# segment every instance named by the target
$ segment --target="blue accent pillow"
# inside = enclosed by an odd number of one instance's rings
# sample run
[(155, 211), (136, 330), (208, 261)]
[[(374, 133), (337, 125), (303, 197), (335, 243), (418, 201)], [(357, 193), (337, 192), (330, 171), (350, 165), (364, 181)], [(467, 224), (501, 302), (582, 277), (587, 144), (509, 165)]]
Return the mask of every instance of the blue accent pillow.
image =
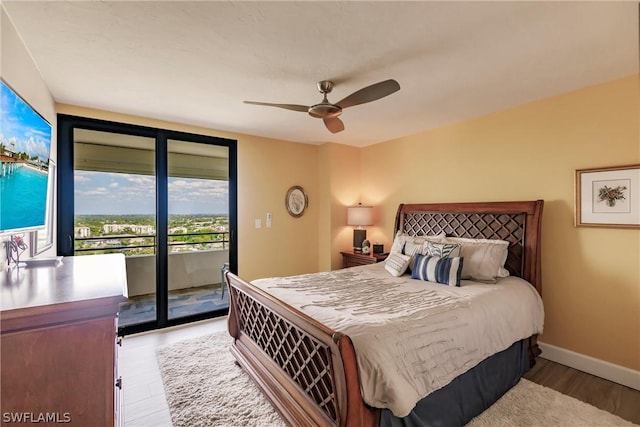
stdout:
[(414, 267), (412, 271), (412, 278), (416, 279), (444, 284), (451, 286), (460, 286), (460, 280), (463, 263), (463, 258), (459, 257), (446, 258), (442, 258), (434, 256), (424, 256), (416, 253)]

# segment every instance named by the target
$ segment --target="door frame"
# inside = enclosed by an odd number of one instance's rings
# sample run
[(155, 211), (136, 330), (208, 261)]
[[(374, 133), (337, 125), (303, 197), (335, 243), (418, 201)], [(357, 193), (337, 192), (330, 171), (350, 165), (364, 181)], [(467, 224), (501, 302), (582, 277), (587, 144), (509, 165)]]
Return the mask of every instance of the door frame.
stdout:
[(237, 140), (178, 131), (62, 114), (57, 115), (57, 143), (58, 157), (57, 194), (58, 198), (57, 211), (57, 255), (73, 256), (74, 219), (74, 128), (153, 138), (155, 142), (156, 216), (156, 320), (119, 328), (118, 334), (123, 335), (172, 326), (228, 314), (226, 309), (171, 319), (168, 318), (168, 225), (168, 183), (167, 140), (177, 140), (228, 147), (229, 182), (229, 270), (237, 274), (238, 268), (237, 231)]

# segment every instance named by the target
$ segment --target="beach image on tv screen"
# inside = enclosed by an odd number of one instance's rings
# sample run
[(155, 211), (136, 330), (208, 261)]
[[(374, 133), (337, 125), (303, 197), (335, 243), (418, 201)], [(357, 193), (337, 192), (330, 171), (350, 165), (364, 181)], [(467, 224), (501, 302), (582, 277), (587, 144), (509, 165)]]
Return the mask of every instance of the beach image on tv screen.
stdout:
[(0, 87), (1, 108), (0, 137), (0, 232), (34, 229), (45, 226), (47, 204), (47, 191), (49, 160), (51, 141), (51, 126), (2, 80)]

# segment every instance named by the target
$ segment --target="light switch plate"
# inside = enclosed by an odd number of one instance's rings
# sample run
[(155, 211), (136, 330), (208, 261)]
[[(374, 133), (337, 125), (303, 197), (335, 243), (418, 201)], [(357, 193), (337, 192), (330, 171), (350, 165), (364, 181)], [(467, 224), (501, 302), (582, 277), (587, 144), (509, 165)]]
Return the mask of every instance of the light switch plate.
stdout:
[(262, 226), (261, 219), (257, 218), (259, 219), (255, 219), (255, 227), (256, 229), (260, 229)]

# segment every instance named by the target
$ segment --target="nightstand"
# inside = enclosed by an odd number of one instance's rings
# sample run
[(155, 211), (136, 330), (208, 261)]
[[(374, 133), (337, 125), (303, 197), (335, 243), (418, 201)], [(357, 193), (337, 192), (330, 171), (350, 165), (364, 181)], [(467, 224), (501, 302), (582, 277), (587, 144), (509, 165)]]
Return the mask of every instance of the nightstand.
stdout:
[(376, 254), (366, 254), (358, 253), (351, 251), (342, 251), (341, 254), (343, 258), (343, 268), (345, 268), (357, 266), (370, 264), (374, 264), (385, 260), (389, 254), (388, 253)]

